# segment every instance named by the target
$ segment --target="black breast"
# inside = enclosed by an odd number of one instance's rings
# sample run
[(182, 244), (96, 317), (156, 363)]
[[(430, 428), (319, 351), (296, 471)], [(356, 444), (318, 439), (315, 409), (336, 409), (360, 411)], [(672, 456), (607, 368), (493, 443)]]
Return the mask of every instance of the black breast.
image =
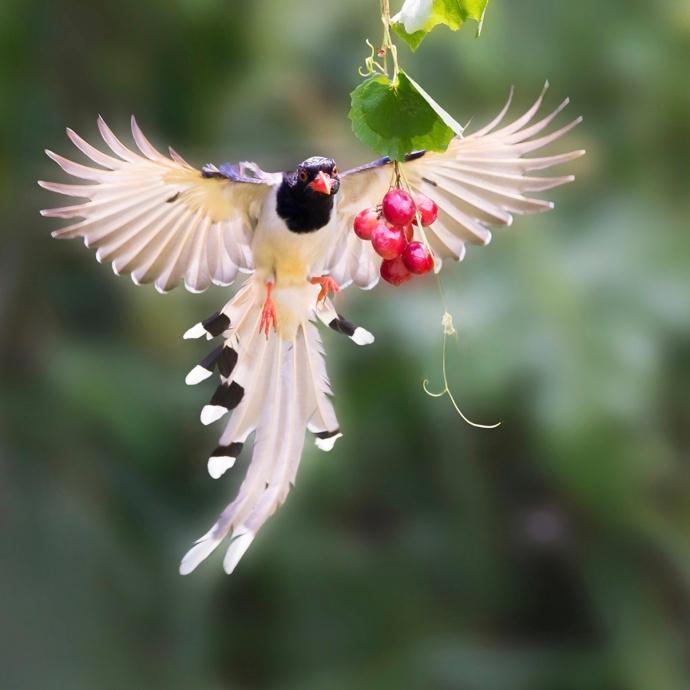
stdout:
[(298, 185), (290, 184), (290, 179), (286, 176), (278, 189), (276, 209), (277, 213), (285, 222), (289, 230), (298, 233), (307, 233), (315, 231), (328, 224), (334, 204), (334, 196), (315, 193)]

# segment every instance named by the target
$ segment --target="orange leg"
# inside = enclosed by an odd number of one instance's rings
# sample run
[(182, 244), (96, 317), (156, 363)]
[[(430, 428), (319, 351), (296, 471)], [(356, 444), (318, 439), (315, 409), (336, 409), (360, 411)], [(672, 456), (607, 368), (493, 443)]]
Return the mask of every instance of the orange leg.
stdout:
[(273, 283), (269, 282), (266, 285), (266, 298), (263, 306), (259, 328), (259, 332), (263, 332), (266, 336), (268, 338), (271, 329), (277, 330), (277, 317), (275, 307), (271, 297), (273, 287)]
[(309, 283), (314, 284), (321, 285), (321, 289), (317, 298), (317, 302), (325, 300), (331, 292), (334, 296), (339, 292), (340, 288), (331, 276), (322, 276), (320, 277), (309, 278)]

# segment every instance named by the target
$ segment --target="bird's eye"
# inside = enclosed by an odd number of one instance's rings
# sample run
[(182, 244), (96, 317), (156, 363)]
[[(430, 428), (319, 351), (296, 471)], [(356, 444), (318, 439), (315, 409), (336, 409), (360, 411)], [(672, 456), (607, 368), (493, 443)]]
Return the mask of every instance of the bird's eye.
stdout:
[(336, 176), (337, 174), (338, 176), (338, 171), (337, 166), (334, 166), (332, 170), (332, 175)]
[(299, 174), (299, 178), (302, 182), (306, 182), (308, 178), (308, 175), (306, 171), (300, 171)]

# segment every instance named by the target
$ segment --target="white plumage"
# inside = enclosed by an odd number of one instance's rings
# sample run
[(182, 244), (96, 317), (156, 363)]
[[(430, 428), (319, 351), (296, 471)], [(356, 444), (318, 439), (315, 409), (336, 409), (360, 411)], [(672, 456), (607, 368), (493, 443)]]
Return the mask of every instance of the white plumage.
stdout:
[[(317, 305), (318, 288), (307, 279), (328, 274), (342, 287), (352, 283), (368, 290), (378, 282), (381, 259), (351, 231), (353, 217), (364, 208), (378, 204), (392, 182), (392, 167), (384, 160), (343, 173), (330, 220), (317, 231), (301, 234), (289, 229), (276, 211), (276, 196), (284, 174), (263, 172), (254, 163), (198, 171), (171, 149), (166, 157), (151, 146), (132, 117), (132, 134), (137, 150), (125, 146), (99, 117), (98, 128), (112, 155), (101, 152), (68, 128), (68, 138), (95, 165), (82, 165), (51, 152), (46, 152), (66, 173), (87, 182), (82, 184), (38, 182), (46, 190), (84, 200), (78, 204), (42, 211), (45, 216), (76, 221), (52, 234), (59, 239), (81, 237), (99, 261), (111, 263), (115, 274), (129, 274), (136, 284), (152, 282), (163, 293), (182, 283), (194, 293), (213, 285), (230, 285), (240, 271), (251, 275), (218, 314), (189, 328), (184, 339), (223, 337), (223, 345), (190, 371), (185, 381), (193, 386), (209, 378), (218, 367), (221, 384), (201, 413), (201, 421), (208, 425), (230, 413), (216, 450), (208, 460), (208, 474), (217, 479), (230, 470), (253, 432), (255, 436), (251, 461), (238, 493), (210, 530), (195, 543), (182, 560), (180, 572), (187, 575), (229, 536), (230, 540), (223, 563), (226, 572), (232, 572), (265, 521), (284, 502), (296, 476), (307, 430), (314, 434), (317, 447), (330, 451), (340, 434), (319, 333), (314, 323), (317, 319), (363, 346), (374, 342), (373, 334), (340, 318), (329, 298)], [(569, 101), (542, 119), (533, 121), (543, 102), (546, 87), (533, 106), (513, 123), (500, 127), (510, 105), (510, 99), (496, 119), (475, 133), (454, 139), (446, 152), (415, 156), (403, 165), (404, 178), (413, 190), (428, 195), (439, 207), (438, 220), (428, 229), (415, 228), (416, 238), (426, 240), (434, 255), (436, 272), (447, 258), (463, 260), (467, 244), (487, 245), (491, 239), (490, 226), (511, 226), (516, 215), (542, 212), (553, 208), (553, 203), (530, 195), (573, 181), (573, 176), (537, 177), (535, 172), (568, 162), (585, 153), (578, 150), (556, 155), (527, 157), (558, 139), (580, 122), (580, 118), (548, 134), (543, 134)], [(266, 338), (259, 330), (267, 282), (276, 283), (272, 294), (278, 330)]]

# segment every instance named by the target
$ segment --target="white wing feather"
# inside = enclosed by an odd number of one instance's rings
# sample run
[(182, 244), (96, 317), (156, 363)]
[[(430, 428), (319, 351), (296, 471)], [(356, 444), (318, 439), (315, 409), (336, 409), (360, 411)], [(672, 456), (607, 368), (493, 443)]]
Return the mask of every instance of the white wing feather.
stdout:
[(252, 183), (216, 178), (206, 178), (171, 149), (169, 159), (157, 151), (144, 135), (133, 117), (131, 124), (132, 134), (138, 153), (125, 146), (99, 116), (98, 127), (101, 135), (115, 157), (97, 150), (69, 128), (66, 133), (73, 144), (100, 169), (76, 163), (49, 151), (47, 155), (69, 174), (93, 184), (72, 185), (40, 181), (40, 185), (49, 191), (88, 200), (79, 204), (41, 211), (44, 216), (80, 220), (53, 233), (54, 237), (64, 239), (82, 237), (86, 246), (96, 249), (98, 261), (111, 263), (116, 274), (129, 274), (136, 284), (153, 282), (160, 292), (169, 291), (181, 282), (192, 292), (202, 291), (211, 284), (230, 285), (239, 270), (248, 272), (254, 269), (250, 247), (254, 226), (264, 199), (272, 185), (279, 183), (280, 175), (262, 175)]

